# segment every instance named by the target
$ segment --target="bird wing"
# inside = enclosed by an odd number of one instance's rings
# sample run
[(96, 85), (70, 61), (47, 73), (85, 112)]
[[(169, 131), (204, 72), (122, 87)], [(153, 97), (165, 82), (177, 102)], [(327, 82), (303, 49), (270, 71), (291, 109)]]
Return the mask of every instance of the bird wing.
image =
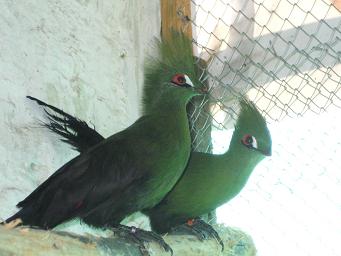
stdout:
[[(61, 141), (65, 142), (72, 146), (73, 148), (81, 153), (87, 150), (93, 146), (104, 140), (104, 137), (100, 134), (94, 129), (89, 127), (86, 122), (69, 114), (58, 108), (48, 104), (38, 99), (31, 96), (27, 96), (27, 98), (36, 102), (40, 105), (49, 110), (44, 109), (48, 119), (47, 123), (42, 124), (51, 131), (61, 136)], [(52, 113), (48, 111), (54, 111)]]
[(105, 198), (119, 196), (118, 192), (134, 182), (143, 178), (146, 172), (143, 166), (143, 156), (140, 151), (150, 147), (148, 147), (138, 150), (137, 146), (132, 146), (136, 141), (136, 129), (131, 129), (127, 129), (108, 138), (89, 150), (71, 160), (59, 169), (22, 201), (17, 204), (18, 207), (27, 207), (33, 205), (37, 205), (40, 207), (48, 208), (52, 204), (56, 204), (54, 198), (64, 198), (63, 207), (70, 208), (78, 208), (82, 203), (89, 208), (93, 207)]

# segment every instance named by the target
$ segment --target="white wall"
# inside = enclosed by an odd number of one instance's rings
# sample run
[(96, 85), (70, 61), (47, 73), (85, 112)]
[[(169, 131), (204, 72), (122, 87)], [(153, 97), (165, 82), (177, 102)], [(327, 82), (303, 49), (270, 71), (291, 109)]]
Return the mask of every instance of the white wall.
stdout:
[(0, 151), (0, 217), (5, 218), (16, 211), (15, 204), (22, 199), (61, 165), (77, 154), (68, 147), (58, 142), (56, 136), (37, 126), (37, 120), (42, 118), (43, 113), (40, 107), (26, 99), (25, 95), (31, 95), (41, 99), (81, 118), (96, 124), (96, 129), (106, 136), (110, 135), (126, 127), (139, 116), (139, 105), (141, 94), (143, 59), (153, 36), (159, 35), (160, 27), (159, 0), (146, 1), (132, 0), (93, 1), (85, 0), (28, 0), (22, 1), (2, 0), (0, 4)]

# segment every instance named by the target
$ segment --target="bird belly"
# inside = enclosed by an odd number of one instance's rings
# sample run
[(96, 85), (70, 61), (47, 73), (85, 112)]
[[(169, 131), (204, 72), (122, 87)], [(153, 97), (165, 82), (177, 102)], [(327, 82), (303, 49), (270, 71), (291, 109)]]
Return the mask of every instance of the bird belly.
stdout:
[(151, 201), (147, 207), (147, 208), (151, 208), (157, 204), (165, 197), (167, 193), (171, 191), (171, 190), (182, 175), (187, 163), (190, 151), (186, 152), (182, 154), (178, 154), (184, 156), (180, 158), (176, 158), (172, 163), (167, 162), (168, 165), (162, 168), (160, 172), (154, 173), (153, 178), (146, 182), (146, 189), (147, 195)]

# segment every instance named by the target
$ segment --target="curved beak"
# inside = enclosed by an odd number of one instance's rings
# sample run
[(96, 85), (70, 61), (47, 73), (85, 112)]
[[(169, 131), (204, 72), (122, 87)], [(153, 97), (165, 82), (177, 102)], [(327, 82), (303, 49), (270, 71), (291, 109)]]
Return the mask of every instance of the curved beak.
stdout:
[(197, 91), (197, 95), (204, 95), (208, 94), (208, 92), (209, 90), (207, 86), (202, 86), (200, 87), (195, 87), (193, 88), (196, 93)]
[(200, 87), (195, 87), (190, 78), (186, 75), (184, 75), (185, 79), (185, 86), (191, 88), (193, 88), (194, 91), (198, 93), (198, 95), (205, 94), (207, 94), (209, 89), (207, 85), (204, 85)]
[(272, 154), (272, 149), (270, 148), (266, 150), (256, 149), (256, 150), (263, 154), (265, 156), (271, 156)]
[(207, 94), (209, 90), (208, 86), (204, 85), (206, 86), (203, 86), (197, 90), (203, 94)]

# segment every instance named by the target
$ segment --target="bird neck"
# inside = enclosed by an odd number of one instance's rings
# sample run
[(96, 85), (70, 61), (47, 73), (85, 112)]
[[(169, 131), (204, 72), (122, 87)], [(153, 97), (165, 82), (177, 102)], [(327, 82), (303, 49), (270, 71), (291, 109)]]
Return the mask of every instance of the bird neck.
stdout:
[(249, 149), (243, 145), (237, 140), (232, 140), (229, 147), (228, 151), (220, 156), (221, 161), (224, 166), (226, 166), (226, 171), (230, 173), (230, 177), (234, 177), (236, 183), (241, 184), (245, 184), (254, 169), (261, 160), (264, 159), (264, 156), (257, 152), (253, 151)]
[(143, 114), (146, 115), (153, 113), (153, 114), (158, 113), (161, 115), (176, 115), (182, 113), (186, 113), (186, 106), (192, 96), (193, 95), (182, 95), (180, 96), (176, 94), (175, 95), (171, 94), (167, 94), (167, 95), (160, 96), (160, 97), (156, 99), (146, 100), (144, 101), (143, 110)]
[(255, 166), (265, 157), (257, 152), (255, 152), (251, 151), (251, 150), (244, 146), (240, 143), (240, 145), (230, 145), (230, 147), (228, 151), (222, 155), (223, 159), (225, 159), (230, 163), (232, 163), (232, 166), (238, 166), (243, 168), (243, 169), (252, 171)]

